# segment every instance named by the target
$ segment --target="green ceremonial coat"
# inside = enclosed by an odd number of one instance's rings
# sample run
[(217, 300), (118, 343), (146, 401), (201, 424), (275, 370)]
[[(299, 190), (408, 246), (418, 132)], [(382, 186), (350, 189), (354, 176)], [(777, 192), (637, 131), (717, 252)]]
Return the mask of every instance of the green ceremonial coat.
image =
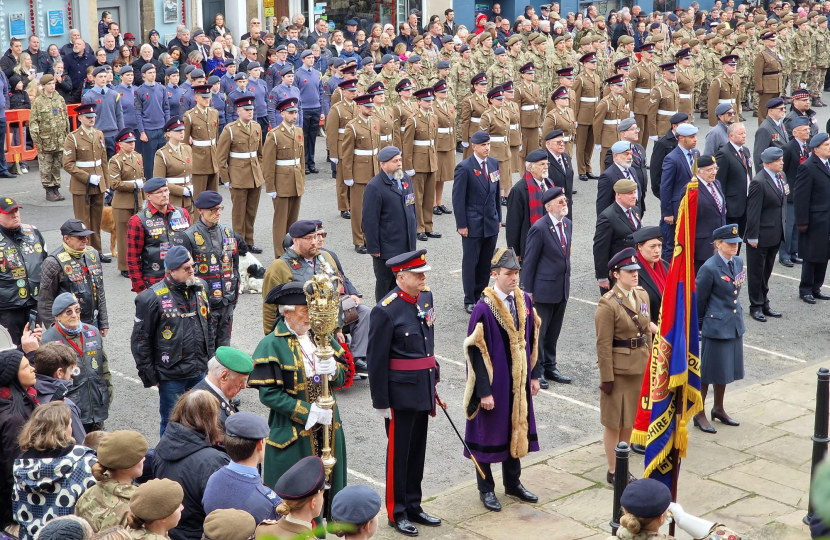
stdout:
[[(317, 424), (307, 431), (305, 427), (311, 405), (321, 392), (321, 386), (306, 378), (303, 361), (298, 340), (289, 330), (284, 319), (280, 317), (274, 330), (259, 343), (253, 355), (254, 369), (249, 378), (248, 386), (258, 388), (260, 401), (270, 409), (268, 420), (270, 429), (265, 452), (263, 479), (265, 485), (272, 487), (285, 472), (302, 458), (313, 455), (321, 456), (323, 438), (321, 425)], [(346, 446), (339, 413), (339, 407), (335, 405), (333, 412), (332, 448), (336, 462), (329, 480), (331, 486), (330, 497), (334, 496), (347, 483)], [(332, 389), (340, 388), (346, 383), (348, 367), (342, 360), (343, 348), (332, 338), (331, 345), (334, 350), (337, 369), (329, 384)]]

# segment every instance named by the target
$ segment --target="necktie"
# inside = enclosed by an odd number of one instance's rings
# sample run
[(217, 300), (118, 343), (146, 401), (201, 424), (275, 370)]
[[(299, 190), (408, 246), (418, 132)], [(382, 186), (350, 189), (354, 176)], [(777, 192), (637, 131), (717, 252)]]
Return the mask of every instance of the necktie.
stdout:
[(509, 310), (513, 319), (514, 327), (518, 328), (518, 319), (514, 296), (508, 295), (505, 299)]
[(547, 189), (546, 183), (543, 179), (542, 181), (537, 183), (538, 186), (541, 192), (544, 193)]
[(744, 155), (742, 149), (738, 149), (738, 154), (745, 168), (747, 168), (747, 163)]
[(560, 155), (557, 159), (558, 159), (559, 164), (563, 171), (565, 171), (567, 170), (563, 159)]
[(693, 154), (690, 150), (687, 154), (688, 156), (688, 158), (690, 169), (693, 169), (694, 167), (694, 159)]
[(560, 245), (564, 250), (566, 247), (566, 239), (564, 231), (563, 223), (559, 222), (558, 224), (557, 222), (557, 227), (560, 239)]
[(826, 168), (827, 168), (829, 172), (830, 170), (830, 162), (826, 161), (824, 161), (824, 164)]
[(640, 157), (639, 152), (636, 147), (632, 145), (632, 147), (631, 147), (634, 160), (634, 161), (638, 166), (640, 162)]
[(397, 181), (396, 179), (397, 185), (397, 187), (398, 191), (402, 193), (403, 189), (402, 188), (402, 184), (400, 179), (398, 179)]
[(715, 188), (713, 184), (708, 184), (709, 189), (717, 205), (719, 212), (722, 213), (723, 211), (722, 204)]
[(783, 194), (784, 192), (782, 173), (777, 173), (775, 176), (776, 182), (780, 192)]
[(731, 275), (734, 276), (734, 264), (733, 260), (729, 260), (728, 263), (728, 267)]
[(637, 229), (637, 225), (632, 213), (630, 209), (629, 208), (626, 212), (628, 218), (632, 226), (635, 230)]
[(486, 158), (481, 162), (481, 166), (484, 173), (485, 179), (488, 179), (488, 175), (486, 163)]

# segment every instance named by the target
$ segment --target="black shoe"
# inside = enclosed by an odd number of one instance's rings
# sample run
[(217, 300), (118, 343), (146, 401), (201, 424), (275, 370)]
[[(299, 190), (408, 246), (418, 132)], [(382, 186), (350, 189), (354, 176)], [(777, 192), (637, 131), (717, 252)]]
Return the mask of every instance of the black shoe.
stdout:
[(259, 254), (263, 253), (263, 249), (255, 245), (250, 245), (249, 248), (250, 253)]
[(741, 122), (745, 122), (746, 120), (746, 119), (743, 115), (739, 115), (739, 118)]
[(588, 176), (584, 174), (580, 174), (579, 176), (579, 180), (583, 181), (587, 181), (588, 180)]
[(357, 374), (364, 375), (368, 374), (368, 367), (365, 358), (357, 358), (354, 362), (355, 370)]
[(830, 300), (830, 295), (827, 295), (819, 291), (820, 292), (813, 293), (813, 295), (814, 299), (823, 300)]
[(573, 189), (572, 192), (573, 195), (576, 195), (578, 193), (577, 190)]
[[(758, 115), (757, 111), (754, 111), (752, 115), (753, 117), (757, 118), (758, 116)], [(708, 119), (708, 114), (707, 117)]]
[(506, 207), (507, 205), (507, 197), (502, 196), (501, 199), (501, 205)]
[(472, 313), (474, 308), (474, 304), (465, 304), (465, 309), (466, 313), (470, 314)]
[(342, 211), (340, 212), (341, 218), (346, 219), (351, 219), (351, 214), (349, 210), (345, 210), (347, 211)]
[(485, 493), (480, 493), (480, 499), (483, 503), (486, 508), (491, 511), (497, 512), (501, 511), (502, 507), (499, 501), (494, 492), (487, 492)]
[(462, 153), (463, 155), (463, 147), (461, 143), (462, 142), (458, 142), (456, 146), (456, 152), (458, 153)]
[(0, 172), (0, 178), (17, 178), (17, 175), (14, 174), (8, 171), (2, 171), (4, 172)]
[(635, 453), (640, 455), (644, 455), (646, 450), (645, 446), (637, 444), (631, 444), (631, 451)]
[(553, 370), (545, 370), (545, 378), (561, 384), (569, 384), (573, 381), (571, 378), (564, 375), (559, 372), (557, 368)]
[(505, 494), (516, 497), (525, 502), (532, 503), (538, 503), (538, 496), (530, 492), (520, 483), (516, 486), (511, 488), (505, 488)]
[(594, 174), (595, 173), (589, 172), (586, 176), (590, 179), (594, 179), (594, 180), (599, 178), (599, 176)]
[(791, 259), (793, 263), (797, 264), (801, 264), (803, 263), (803, 259), (798, 257), (799, 256), (792, 256)]
[(307, 166), (305, 169), (305, 174), (307, 175), (311, 174), (311, 172), (309, 168)]
[(790, 268), (794, 267), (794, 262), (791, 260), (781, 260), (780, 263), (784, 266)]
[(407, 519), (401, 519), (396, 522), (390, 521), (388, 522), (390, 526), (394, 528), (398, 533), (408, 536), (418, 536), (419, 532), (417, 528)]
[(543, 389), (547, 389), (549, 388), (549, 384), (547, 380), (544, 376), (540, 376), (539, 379), (540, 388)]
[(309, 171), (313, 174), (318, 174), (319, 172), (319, 170), (313, 165), (309, 167)]
[(437, 527), (441, 525), (441, 519), (430, 515), (422, 511), (420, 513), (410, 516), (411, 521), (419, 524), (431, 527)]
[(812, 304), (816, 304), (816, 299), (812, 296), (814, 295), (807, 294), (809, 295), (800, 295), (800, 297), (805, 303)]
[(713, 421), (718, 419), (722, 423), (728, 426), (739, 426), (740, 424), (739, 422), (732, 419), (727, 416), (717, 413), (713, 410), (711, 413), (711, 417)]
[(418, 233), (417, 235), (417, 239), (420, 241), (428, 241), (428, 237), (426, 233)]
[(112, 262), (112, 258), (109, 256), (102, 254), (100, 254), (100, 259), (102, 263), (108, 263)]
[(336, 171), (332, 171), (331, 174), (331, 178), (336, 179)]
[(703, 427), (700, 423), (696, 417), (693, 417), (693, 422), (694, 426), (699, 428), (699, 429), (705, 433), (715, 434), (718, 431), (713, 427), (711, 426), (707, 427)]
[(439, 207), (442, 213), (445, 214), (452, 214), (453, 212), (444, 205), (440, 205)]
[(130, 277), (128, 271), (125, 270), (120, 272), (120, 275), (125, 278), (129, 278)]
[(355, 246), (355, 251), (360, 254), (367, 254), (367, 249), (365, 245), (358, 245), (360, 246)]
[(766, 306), (762, 308), (762, 310), (763, 314), (769, 317), (779, 318), (782, 317), (782, 313), (776, 311), (772, 309), (768, 306)]
[(708, 119), (708, 112), (703, 112), (700, 114), (700, 118), (703, 119)]
[(767, 320), (764, 314), (759, 310), (751, 312), (751, 317), (755, 320), (761, 322), (766, 322)]
[(425, 233), (429, 238), (441, 238), (442, 236), (441, 234), (433, 231), (429, 231)]
[(443, 213), (440, 207), (441, 206), (434, 206), (433, 209), (433, 214), (436, 215), (442, 215)]

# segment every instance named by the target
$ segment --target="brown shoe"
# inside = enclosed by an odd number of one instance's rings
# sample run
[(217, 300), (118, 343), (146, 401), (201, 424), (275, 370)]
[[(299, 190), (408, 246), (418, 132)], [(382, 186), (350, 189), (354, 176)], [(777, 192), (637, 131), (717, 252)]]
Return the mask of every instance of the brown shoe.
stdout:
[(45, 187), (46, 194), (45, 195), (46, 201), (51, 202), (56, 202), (57, 200), (52, 187)]
[(811, 98), (811, 105), (814, 107), (821, 107), (825, 106), (822, 101), (818, 98), (815, 97)]
[(64, 201), (65, 197), (60, 193), (59, 188), (60, 187), (54, 187), (53, 190), (57, 201)]

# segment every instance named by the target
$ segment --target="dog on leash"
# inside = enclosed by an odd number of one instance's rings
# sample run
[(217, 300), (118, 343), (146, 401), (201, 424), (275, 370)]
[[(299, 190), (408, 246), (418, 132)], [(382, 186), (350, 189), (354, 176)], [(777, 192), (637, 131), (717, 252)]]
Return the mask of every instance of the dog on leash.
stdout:
[(240, 294), (248, 293), (255, 294), (262, 294), (263, 279), (266, 270), (256, 258), (249, 250), (249, 246), (239, 234), (235, 233), (234, 236), (236, 240), (239, 258), (240, 279), (239, 290)]
[(110, 250), (113, 258), (118, 256), (116, 247), (117, 245), (117, 234), (116, 225), (113, 218), (113, 208), (110, 206), (104, 206), (103, 211), (101, 225), (101, 232), (106, 232), (110, 234)]

